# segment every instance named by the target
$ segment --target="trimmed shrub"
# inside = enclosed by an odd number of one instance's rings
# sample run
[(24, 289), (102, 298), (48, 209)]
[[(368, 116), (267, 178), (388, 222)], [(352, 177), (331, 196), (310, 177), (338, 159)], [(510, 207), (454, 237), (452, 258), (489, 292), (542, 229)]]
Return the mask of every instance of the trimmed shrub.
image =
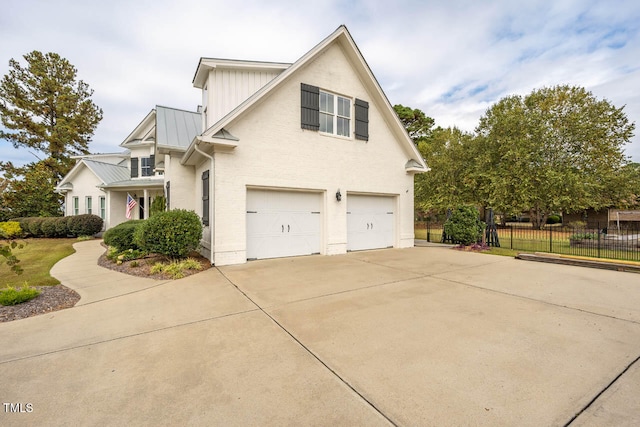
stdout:
[(202, 225), (198, 216), (193, 211), (181, 210), (171, 210), (173, 211), (162, 212), (155, 215), (144, 222), (141, 227), (136, 230), (134, 237), (135, 243), (142, 249), (152, 253), (156, 253), (168, 256), (174, 258), (183, 258), (198, 247), (202, 234)]
[(0, 238), (7, 239), (13, 239), (17, 238), (22, 237), (23, 231), (18, 221), (8, 221), (6, 222), (0, 222)]
[(37, 217), (32, 217), (34, 218), (30, 218), (29, 223), (28, 221), (29, 232), (32, 236), (37, 238), (42, 236), (43, 235), (41, 227), (42, 223), (45, 218)]
[(41, 222), (40, 229), (41, 227), (42, 236), (48, 238), (55, 237), (57, 236), (56, 229), (56, 224), (59, 218), (55, 217), (49, 217), (47, 218), (43, 218)]
[(68, 227), (70, 234), (76, 237), (81, 236), (92, 236), (100, 232), (103, 226), (103, 220), (99, 216), (91, 214), (81, 214), (83, 215), (70, 216), (68, 222)]
[(122, 252), (130, 249), (135, 250), (140, 249), (134, 241), (134, 231), (143, 224), (145, 220), (130, 220), (120, 224), (106, 231), (103, 235), (103, 240), (105, 244), (116, 249), (117, 252)]
[(38, 290), (29, 286), (25, 283), (19, 290), (9, 286), (6, 289), (0, 290), (0, 304), (4, 306), (10, 306), (26, 302), (38, 296), (40, 293)]
[(58, 217), (57, 219), (56, 217), (55, 228), (56, 236), (61, 237), (65, 237), (69, 234), (68, 223), (68, 217)]
[(477, 242), (481, 240), (485, 225), (479, 218), (479, 212), (474, 206), (458, 206), (452, 213), (451, 217), (444, 223), (444, 232), (451, 237), (454, 242), (464, 245), (469, 245)]

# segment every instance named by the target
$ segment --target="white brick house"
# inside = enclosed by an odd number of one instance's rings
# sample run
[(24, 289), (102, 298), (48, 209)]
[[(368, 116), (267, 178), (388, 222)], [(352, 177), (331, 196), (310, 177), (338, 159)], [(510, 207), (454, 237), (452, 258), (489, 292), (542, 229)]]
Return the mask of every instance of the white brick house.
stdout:
[[(293, 64), (201, 58), (193, 82), (203, 95), (200, 133), (189, 139), (188, 131), (169, 141), (156, 136), (151, 149), (156, 164), (163, 164), (163, 174), (153, 177), (161, 180), (170, 208), (193, 209), (203, 220), (202, 253), (216, 265), (237, 264), (253, 259), (314, 254), (339, 254), (351, 250), (413, 246), (414, 174), (428, 170), (346, 28), (342, 26)], [(135, 152), (129, 137), (121, 146)]]

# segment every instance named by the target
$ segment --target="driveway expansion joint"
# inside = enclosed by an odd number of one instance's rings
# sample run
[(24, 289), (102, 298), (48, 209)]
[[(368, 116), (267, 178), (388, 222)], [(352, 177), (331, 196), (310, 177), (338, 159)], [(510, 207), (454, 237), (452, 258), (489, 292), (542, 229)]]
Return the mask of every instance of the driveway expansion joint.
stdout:
[(640, 360), (640, 356), (638, 356), (624, 369), (608, 384), (599, 392), (579, 411), (563, 426), (568, 427), (583, 413), (588, 409), (614, 384), (630, 369)]
[(251, 309), (238, 312), (221, 315), (192, 321), (168, 326), (141, 332), (124, 335), (112, 338), (59, 349), (7, 360), (0, 360), (0, 365), (6, 364), (19, 361), (33, 359), (43, 356), (89, 347), (105, 343), (113, 342), (129, 338), (141, 336), (192, 325), (212, 321), (219, 319), (250, 313), (258, 311), (258, 309)]
[(220, 268), (215, 267), (225, 279), (252, 303), (278, 327), (312, 357), (328, 370), (329, 372), (365, 402), (376, 412), (392, 425), (395, 426), (399, 425), (389, 418), (384, 412), (368, 399), (346, 380), (341, 376), (308, 347), (303, 343), (264, 309), (254, 301), (228, 277), (224, 273)]

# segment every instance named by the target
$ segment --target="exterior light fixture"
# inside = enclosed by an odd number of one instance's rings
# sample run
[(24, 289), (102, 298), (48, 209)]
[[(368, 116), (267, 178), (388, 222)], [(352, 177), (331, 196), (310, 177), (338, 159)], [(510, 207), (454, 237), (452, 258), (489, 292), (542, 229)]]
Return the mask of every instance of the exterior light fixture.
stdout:
[(336, 199), (339, 203), (341, 200), (341, 198), (342, 196), (339, 189), (338, 189), (336, 193)]

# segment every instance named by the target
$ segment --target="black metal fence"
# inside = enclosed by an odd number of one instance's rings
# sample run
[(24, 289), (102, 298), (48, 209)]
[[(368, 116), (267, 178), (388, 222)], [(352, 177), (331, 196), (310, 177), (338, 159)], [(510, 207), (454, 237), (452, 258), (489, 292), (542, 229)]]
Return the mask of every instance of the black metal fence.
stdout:
[[(621, 260), (640, 261), (640, 228), (633, 228), (619, 229), (615, 227), (576, 228), (557, 225), (547, 225), (541, 231), (523, 224), (497, 227), (497, 243), (500, 247), (531, 252), (545, 252), (589, 257), (617, 259)], [(432, 242), (442, 243), (442, 224), (425, 223), (416, 223), (416, 238), (422, 238)]]

